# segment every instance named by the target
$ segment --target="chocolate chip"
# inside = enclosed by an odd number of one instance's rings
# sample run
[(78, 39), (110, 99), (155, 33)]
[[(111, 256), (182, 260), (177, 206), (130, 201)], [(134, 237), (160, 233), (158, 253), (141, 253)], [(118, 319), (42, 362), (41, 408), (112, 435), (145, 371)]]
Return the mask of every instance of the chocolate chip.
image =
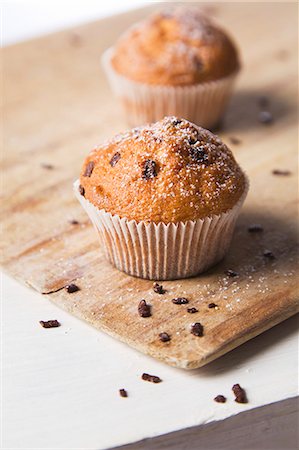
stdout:
[(203, 326), (198, 322), (191, 324), (191, 333), (196, 336), (201, 337), (203, 336)]
[(80, 289), (76, 284), (72, 283), (68, 285), (65, 288), (68, 293), (73, 293), (79, 291)]
[(125, 398), (128, 397), (128, 394), (126, 390), (124, 389), (119, 389), (119, 393), (121, 397)]
[(183, 120), (176, 118), (174, 118), (171, 120), (171, 124), (175, 126), (183, 122), (181, 121)]
[(229, 269), (224, 272), (228, 277), (234, 278), (232, 277), (237, 277), (239, 275), (236, 271)]
[(165, 332), (163, 332), (159, 334), (159, 337), (162, 342), (167, 342), (171, 340), (171, 338), (169, 334)]
[(197, 313), (198, 311), (199, 310), (194, 307), (190, 307), (192, 308), (187, 308), (187, 312), (191, 314)]
[(189, 152), (191, 159), (197, 163), (202, 164), (204, 164), (208, 162), (208, 156), (205, 150), (204, 146), (194, 146), (189, 149)]
[(79, 191), (80, 195), (84, 196), (85, 194), (85, 189), (84, 188), (80, 183), (79, 187)]
[(50, 328), (59, 327), (61, 324), (56, 320), (51, 320), (47, 321), (41, 321), (39, 322), (43, 328)]
[(260, 111), (258, 117), (259, 122), (266, 125), (269, 125), (273, 123), (273, 118), (272, 114), (268, 111)]
[(236, 398), (235, 399), (236, 402), (241, 403), (248, 403), (248, 402), (245, 390), (238, 384), (234, 384), (236, 385), (233, 385), (232, 390)]
[(156, 281), (153, 285), (153, 288), (154, 292), (162, 295), (167, 291), (163, 288), (163, 286), (159, 284)]
[(226, 397), (222, 395), (217, 395), (214, 399), (215, 402), (221, 403), (225, 403), (226, 401)]
[(189, 300), (183, 297), (179, 298), (181, 297), (172, 299), (172, 303), (176, 304), (177, 305), (188, 304), (189, 302)]
[(217, 307), (218, 305), (212, 302), (213, 303), (209, 303), (208, 306), (208, 308), (212, 309)]
[(152, 382), (154, 383), (158, 383), (162, 382), (161, 378), (157, 376), (148, 374), (147, 373), (143, 373), (141, 378), (146, 381)]
[(283, 176), (287, 176), (291, 175), (291, 172), (288, 170), (284, 170), (276, 169), (272, 171), (273, 176), (274, 175)]
[(85, 171), (83, 175), (85, 177), (90, 177), (93, 171), (94, 167), (94, 162), (92, 161), (90, 161), (87, 165), (85, 169)]
[(259, 224), (253, 224), (248, 227), (248, 232), (253, 233), (257, 233), (262, 232), (264, 231), (262, 226)]
[(230, 142), (235, 145), (237, 145), (241, 144), (242, 141), (238, 138), (233, 136), (232, 136), (230, 137), (229, 138)]
[(157, 176), (157, 173), (156, 162), (152, 160), (148, 159), (143, 162), (142, 174), (142, 178), (146, 180), (153, 178)]
[(74, 219), (70, 220), (69, 219), (69, 223), (73, 225), (79, 225), (80, 222)]
[(268, 250), (266, 250), (262, 253), (264, 254), (262, 255), (270, 260), (274, 260), (275, 258), (275, 256), (272, 251)]
[(148, 305), (144, 299), (142, 300), (141, 300), (138, 306), (138, 312), (140, 316), (144, 318), (152, 316), (151, 315), (151, 309), (150, 305)]
[(54, 168), (55, 167), (51, 164), (45, 163), (41, 163), (41, 167), (47, 170), (53, 170)]
[(119, 152), (116, 152), (112, 157), (110, 161), (109, 160), (109, 164), (113, 167), (116, 165), (119, 160), (120, 160), (121, 156)]

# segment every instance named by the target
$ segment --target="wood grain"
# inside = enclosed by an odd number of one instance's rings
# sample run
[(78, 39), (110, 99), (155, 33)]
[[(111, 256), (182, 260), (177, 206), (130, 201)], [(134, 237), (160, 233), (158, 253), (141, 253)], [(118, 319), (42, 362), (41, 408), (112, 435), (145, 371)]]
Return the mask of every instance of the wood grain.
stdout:
[[(205, 364), (292, 315), (298, 311), (297, 266), (297, 216), (298, 200), (296, 167), (297, 159), (297, 37), (296, 3), (228, 3), (214, 5), (209, 10), (220, 23), (231, 29), (241, 48), (243, 59), (243, 72), (219, 135), (228, 143), (250, 178), (251, 186), (227, 259), (213, 269), (197, 278), (162, 283), (167, 290), (164, 296), (153, 293), (151, 282), (130, 277), (112, 268), (105, 260), (96, 240), (96, 235), (72, 193), (72, 181), (77, 178), (84, 155), (98, 142), (126, 128), (118, 105), (112, 97), (100, 66), (100, 55), (128, 25), (147, 14), (149, 8), (132, 12), (3, 49), (4, 73), (4, 136), (5, 156), (3, 160), (4, 179), (1, 215), (4, 231), (1, 247), (1, 260), (4, 267), (11, 275), (47, 296), (58, 305), (137, 349), (178, 367), (195, 368)], [(270, 98), (269, 108), (274, 117), (274, 123), (268, 126), (258, 123), (258, 99), (262, 94)], [(152, 305), (153, 317), (145, 319), (139, 318), (136, 306), (143, 297)], [(186, 312), (186, 306), (172, 305), (171, 298), (184, 295), (199, 312), (191, 315)], [(190, 335), (190, 324), (199, 320), (204, 326), (204, 338)], [(82, 290), (68, 295), (63, 288), (74, 279)], [(249, 233), (247, 227), (254, 223), (261, 223), (264, 229), (262, 233)], [(173, 337), (169, 343), (160, 342), (157, 335), (164, 330)], [(290, 176), (273, 176), (272, 169), (291, 170)], [(224, 271), (230, 268), (240, 273), (237, 278), (226, 278)], [(263, 257), (264, 250), (271, 250), (275, 256), (274, 260)], [(253, 23), (259, 42), (251, 40)], [(229, 144), (232, 135), (240, 140), (239, 144)], [(209, 302), (217, 303), (219, 309), (208, 309)], [(78, 226), (69, 222), (73, 219), (79, 220)], [(271, 7), (271, 21), (267, 20)]]

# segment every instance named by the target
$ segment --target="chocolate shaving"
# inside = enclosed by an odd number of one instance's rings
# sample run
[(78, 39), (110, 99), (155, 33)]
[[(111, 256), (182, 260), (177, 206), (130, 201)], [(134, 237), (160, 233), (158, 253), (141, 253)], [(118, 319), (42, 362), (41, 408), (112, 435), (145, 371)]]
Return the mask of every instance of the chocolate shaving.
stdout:
[(128, 397), (128, 394), (126, 390), (124, 389), (119, 389), (119, 393), (121, 397), (125, 398)]
[(232, 277), (237, 277), (239, 275), (236, 271), (229, 269), (224, 272), (228, 277), (234, 278)]
[(263, 252), (263, 256), (271, 260), (274, 260), (275, 258), (275, 256), (272, 251), (268, 250), (266, 250)]
[(272, 114), (268, 111), (260, 111), (258, 117), (259, 122), (266, 125), (269, 125), (273, 123), (273, 118)]
[(61, 326), (61, 324), (56, 320), (51, 320), (47, 321), (41, 321), (39, 322), (43, 328), (52, 328)]
[(152, 160), (148, 159), (143, 162), (142, 175), (142, 179), (148, 180), (157, 176), (157, 173), (156, 162)]
[(85, 169), (85, 171), (83, 175), (85, 177), (90, 177), (93, 171), (94, 167), (94, 162), (92, 161), (90, 161), (87, 165)]
[(191, 333), (196, 336), (201, 337), (203, 336), (203, 326), (198, 322), (191, 324)]
[(85, 194), (85, 189), (84, 188), (80, 183), (79, 187), (79, 191), (80, 195), (84, 196)]
[(116, 152), (112, 157), (110, 161), (109, 160), (109, 164), (113, 167), (116, 165), (119, 160), (120, 160), (121, 156), (119, 152)]
[(192, 308), (187, 308), (187, 312), (191, 314), (197, 313), (198, 311), (199, 310), (194, 307), (190, 307)]
[(72, 283), (68, 285), (65, 288), (68, 293), (73, 293), (79, 291), (80, 289), (76, 284)]
[(248, 403), (248, 401), (245, 390), (238, 384), (234, 384), (236, 385), (233, 385), (232, 390), (235, 396), (235, 401), (239, 403)]
[(214, 399), (215, 402), (221, 403), (225, 403), (226, 401), (226, 397), (222, 395), (217, 395)]
[(208, 306), (208, 308), (212, 309), (218, 307), (218, 305), (212, 302), (213, 303), (209, 303)]
[(151, 306), (147, 304), (145, 300), (143, 300), (145, 299), (141, 300), (138, 306), (138, 312), (140, 316), (144, 318), (152, 316), (151, 315)]
[(177, 305), (188, 304), (189, 302), (189, 300), (183, 297), (179, 298), (181, 297), (172, 299), (172, 303), (176, 304)]
[(262, 232), (264, 231), (262, 226), (259, 224), (253, 224), (248, 227), (248, 232), (253, 233), (257, 233)]
[(272, 172), (273, 175), (283, 176), (287, 176), (291, 175), (291, 171), (287, 170), (274, 169)]
[(163, 332), (159, 334), (159, 337), (162, 342), (167, 342), (171, 340), (171, 338), (169, 334), (165, 332)]
[(146, 381), (152, 382), (154, 383), (158, 383), (162, 382), (161, 378), (157, 376), (148, 374), (147, 373), (143, 373), (141, 378)]
[(162, 295), (165, 294), (166, 290), (164, 289), (162, 285), (161, 285), (156, 282), (153, 285), (153, 290), (154, 292)]

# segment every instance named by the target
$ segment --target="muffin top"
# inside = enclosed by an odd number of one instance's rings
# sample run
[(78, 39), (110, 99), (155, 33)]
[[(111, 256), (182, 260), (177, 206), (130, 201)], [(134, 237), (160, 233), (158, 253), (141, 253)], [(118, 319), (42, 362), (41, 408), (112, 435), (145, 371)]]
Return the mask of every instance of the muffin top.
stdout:
[(177, 7), (177, 8), (156, 13), (131, 28), (120, 38), (115, 46), (111, 62), (117, 72), (135, 81), (148, 84), (181, 86), (216, 80), (230, 75), (239, 68), (238, 56), (236, 48), (229, 36), (221, 29), (213, 24), (195, 8)]
[(245, 176), (234, 158), (232, 153), (221, 140), (210, 132), (193, 124), (186, 120), (166, 116), (163, 120), (116, 136), (111, 140), (94, 149), (85, 160), (80, 177), (80, 193), (98, 208), (131, 220), (164, 223), (194, 220), (227, 211), (235, 205), (245, 190)]

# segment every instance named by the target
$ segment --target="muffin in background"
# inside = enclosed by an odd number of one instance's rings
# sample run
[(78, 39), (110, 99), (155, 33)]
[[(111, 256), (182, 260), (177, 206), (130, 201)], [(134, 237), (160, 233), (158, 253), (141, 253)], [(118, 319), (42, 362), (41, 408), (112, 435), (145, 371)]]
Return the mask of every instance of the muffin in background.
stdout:
[(156, 280), (183, 278), (196, 275), (212, 266), (222, 259), (228, 249), (238, 213), (246, 196), (248, 185), (246, 177), (236, 162), (231, 152), (221, 140), (210, 132), (193, 124), (186, 120), (173, 117), (166, 117), (162, 120), (148, 126), (140, 127), (119, 135), (95, 149), (88, 155), (83, 165), (79, 181), (75, 182), (75, 193), (97, 229), (105, 249), (107, 258), (119, 269), (135, 276)]
[(196, 8), (184, 7), (178, 7), (155, 13), (146, 19), (136, 24), (121, 36), (115, 46), (107, 50), (103, 56), (103, 64), (112, 89), (121, 102), (129, 125), (135, 126), (159, 120), (167, 115), (176, 115), (187, 119), (203, 127), (212, 129), (217, 126), (223, 114), (231, 93), (236, 76), (240, 68), (238, 53), (233, 41), (222, 29), (215, 25)]

